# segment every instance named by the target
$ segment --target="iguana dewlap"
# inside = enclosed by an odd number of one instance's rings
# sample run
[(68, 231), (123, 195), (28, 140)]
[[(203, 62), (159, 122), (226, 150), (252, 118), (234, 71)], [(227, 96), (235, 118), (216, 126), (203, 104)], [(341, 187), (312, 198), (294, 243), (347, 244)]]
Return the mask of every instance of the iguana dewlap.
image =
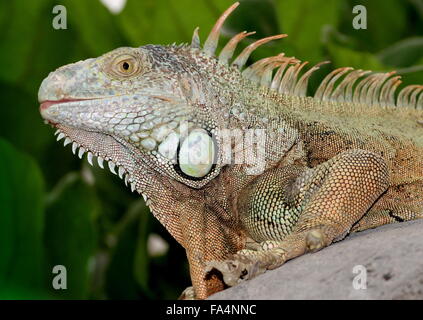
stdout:
[(358, 231), (397, 221), (423, 218), (423, 85), (408, 86), (396, 94), (400, 79), (392, 73), (375, 73), (349, 68), (336, 69), (325, 78), (313, 97), (306, 97), (308, 79), (319, 65), (303, 72), (306, 62), (280, 55), (263, 59), (245, 68), (246, 62), (252, 51), (260, 45), (286, 35), (269, 37), (250, 44), (234, 59), (233, 54), (238, 43), (250, 33), (242, 32), (232, 38), (217, 57), (215, 53), (221, 27), (227, 16), (239, 5), (235, 2), (219, 19), (202, 47), (196, 29), (191, 45), (148, 45), (137, 48), (119, 48), (101, 56), (61, 67), (52, 73), (43, 81), (39, 90), (40, 111), (43, 118), (58, 129), (58, 140), (65, 138), (65, 144), (72, 144), (72, 150), (81, 157), (86, 153), (90, 164), (96, 157), (100, 167), (106, 161), (111, 171), (117, 174), (134, 190), (143, 195), (152, 212), (185, 249), (188, 257), (193, 288), (185, 292), (185, 297), (193, 296), (202, 299), (213, 293), (281, 265), (287, 260), (328, 245), (353, 231)]

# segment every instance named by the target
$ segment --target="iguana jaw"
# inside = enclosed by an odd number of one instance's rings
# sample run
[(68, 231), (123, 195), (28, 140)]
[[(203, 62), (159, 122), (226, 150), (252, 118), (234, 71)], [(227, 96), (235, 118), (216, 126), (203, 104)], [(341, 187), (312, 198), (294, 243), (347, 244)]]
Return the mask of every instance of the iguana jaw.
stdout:
[(108, 168), (114, 174), (118, 175), (132, 191), (137, 191), (140, 195), (141, 193), (146, 201), (148, 196), (145, 193), (145, 189), (140, 182), (142, 178), (140, 174), (143, 167), (142, 159), (130, 144), (123, 140), (104, 133), (68, 127), (62, 124), (54, 124), (54, 127), (58, 129), (56, 133), (58, 141), (64, 139), (64, 146), (71, 144), (73, 153), (81, 159), (85, 153), (88, 161), (92, 166), (96, 161), (101, 168)]
[(51, 106), (65, 108), (73, 103), (83, 103), (90, 100), (101, 100), (101, 98), (87, 99), (68, 99), (40, 101), (40, 112), (43, 118), (56, 129), (57, 141), (64, 139), (64, 146), (71, 144), (73, 153), (82, 159), (83, 155), (87, 153), (87, 159), (90, 164), (94, 166), (95, 159), (101, 168), (107, 168), (113, 173), (119, 176), (132, 191), (136, 191), (143, 196), (146, 201), (150, 198), (145, 193), (145, 187), (142, 182), (142, 177), (146, 170), (146, 166), (143, 162), (142, 154), (136, 148), (126, 141), (116, 136), (92, 129), (88, 128), (79, 128), (56, 121), (52, 115)]

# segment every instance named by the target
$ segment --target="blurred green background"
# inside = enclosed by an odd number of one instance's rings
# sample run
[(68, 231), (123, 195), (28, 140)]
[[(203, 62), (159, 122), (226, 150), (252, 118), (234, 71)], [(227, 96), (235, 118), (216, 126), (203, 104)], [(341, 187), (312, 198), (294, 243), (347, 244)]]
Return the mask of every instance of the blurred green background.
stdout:
[[(185, 252), (153, 217), (141, 198), (127, 188), (119, 178), (74, 156), (69, 148), (55, 141), (54, 130), (44, 124), (38, 112), (37, 91), (42, 80), (48, 73), (65, 64), (100, 55), (117, 47), (189, 42), (194, 28), (199, 25), (202, 42), (217, 18), (234, 1), (230, 0), (128, 0), (121, 13), (112, 13), (98, 0), (0, 0), (0, 7), (0, 233), (0, 298), (45, 299), (174, 299), (190, 284)], [(242, 30), (257, 30), (256, 35), (242, 44), (241, 48), (255, 39), (279, 33), (288, 33), (289, 37), (262, 47), (253, 54), (251, 61), (282, 52), (313, 64), (327, 59), (333, 62), (314, 75), (311, 84), (311, 92), (326, 73), (336, 67), (344, 66), (383, 71), (397, 70), (404, 78), (404, 84), (423, 84), (423, 0), (373, 0), (367, 1), (339, 0), (245, 0), (225, 25), (223, 40)], [(67, 10), (67, 30), (55, 30), (52, 26), (53, 6), (63, 4)], [(354, 30), (352, 9), (357, 3), (367, 7), (367, 30)], [(53, 290), (54, 265), (64, 265), (67, 269), (67, 290)], [(220, 47), (226, 42), (221, 40)]]

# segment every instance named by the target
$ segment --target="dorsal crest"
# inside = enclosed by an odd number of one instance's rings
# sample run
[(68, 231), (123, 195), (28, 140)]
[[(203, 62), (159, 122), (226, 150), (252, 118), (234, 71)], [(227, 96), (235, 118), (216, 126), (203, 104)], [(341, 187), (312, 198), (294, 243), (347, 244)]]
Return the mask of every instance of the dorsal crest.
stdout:
[[(344, 67), (333, 70), (323, 79), (314, 95), (315, 99), (322, 101), (346, 102), (387, 107), (406, 107), (423, 110), (423, 85), (410, 85), (405, 87), (397, 93), (397, 88), (401, 83), (400, 76), (395, 75), (395, 71), (383, 73), (360, 70), (355, 70), (349, 67)], [(249, 66), (245, 67), (247, 61), (252, 52), (260, 46), (270, 41), (287, 37), (286, 33), (264, 38), (256, 41), (249, 45), (235, 58), (233, 56), (238, 43), (246, 37), (255, 33), (243, 31), (232, 37), (221, 51), (217, 58), (223, 65), (235, 67), (242, 73), (243, 77), (261, 86), (267, 87), (282, 94), (297, 96), (306, 96), (310, 76), (324, 64), (330, 63), (326, 60), (306, 70), (307, 61), (303, 62), (293, 57), (285, 57), (284, 53), (275, 56), (262, 59)], [(202, 49), (198, 33), (198, 28), (195, 29), (190, 47), (200, 49), (208, 56), (215, 56), (221, 29), (226, 19), (238, 6), (240, 2), (236, 2), (227, 9), (218, 19), (207, 38)]]

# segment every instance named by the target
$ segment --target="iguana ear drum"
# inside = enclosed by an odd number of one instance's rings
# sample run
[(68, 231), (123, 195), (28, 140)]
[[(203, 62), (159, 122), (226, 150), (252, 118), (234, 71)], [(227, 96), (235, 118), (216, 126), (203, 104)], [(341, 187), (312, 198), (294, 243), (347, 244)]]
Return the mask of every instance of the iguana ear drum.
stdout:
[(209, 133), (203, 129), (194, 129), (182, 142), (178, 151), (178, 162), (177, 166), (180, 173), (187, 178), (195, 180), (203, 178), (211, 171), (214, 166), (216, 150), (215, 149), (215, 144)]

